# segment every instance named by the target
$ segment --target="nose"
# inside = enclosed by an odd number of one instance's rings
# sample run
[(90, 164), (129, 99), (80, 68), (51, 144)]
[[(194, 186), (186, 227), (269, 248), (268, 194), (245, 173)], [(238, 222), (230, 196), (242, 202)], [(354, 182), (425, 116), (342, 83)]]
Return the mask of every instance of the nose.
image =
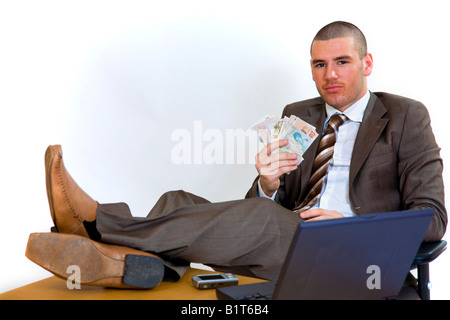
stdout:
[(328, 65), (326, 72), (326, 79), (328, 80), (332, 80), (337, 79), (337, 75), (335, 69), (333, 67), (329, 66)]

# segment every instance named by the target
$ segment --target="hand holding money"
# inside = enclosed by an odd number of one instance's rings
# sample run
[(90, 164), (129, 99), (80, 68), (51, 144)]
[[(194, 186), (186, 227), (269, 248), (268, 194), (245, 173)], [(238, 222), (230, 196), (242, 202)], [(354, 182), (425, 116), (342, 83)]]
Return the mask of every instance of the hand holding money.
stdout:
[(260, 176), (260, 184), (265, 194), (270, 197), (279, 188), (280, 182), (279, 177), (284, 174), (295, 170), (303, 158), (299, 159), (297, 153), (283, 152), (273, 152), (281, 147), (284, 147), (288, 144), (288, 140), (283, 139), (281, 140), (275, 140), (272, 142), (267, 144), (256, 156), (255, 166)]
[(285, 117), (283, 119), (273, 116), (266, 116), (257, 123), (251, 128), (257, 132), (259, 141), (266, 146), (257, 154), (255, 166), (260, 176), (260, 183), (264, 193), (268, 196), (272, 196), (275, 191), (278, 190), (280, 184), (279, 177), (296, 169), (303, 159), (302, 155), (309, 147), (318, 135), (314, 127), (299, 118), (295, 116)]
[(282, 139), (288, 139), (288, 144), (272, 151), (276, 152), (292, 152), (298, 154), (300, 158), (318, 136), (314, 126), (313, 126), (294, 115), (281, 119), (275, 116), (270, 116), (266, 115), (265, 117), (252, 126), (252, 129), (257, 132), (258, 140), (265, 145), (274, 141)]

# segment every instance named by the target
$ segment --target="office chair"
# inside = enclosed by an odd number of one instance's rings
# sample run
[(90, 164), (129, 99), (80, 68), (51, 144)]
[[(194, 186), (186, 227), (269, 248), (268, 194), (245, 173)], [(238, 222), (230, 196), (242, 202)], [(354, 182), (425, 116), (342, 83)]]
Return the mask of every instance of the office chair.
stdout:
[(422, 300), (430, 300), (430, 292), (431, 284), (429, 274), (429, 263), (435, 260), (447, 247), (447, 242), (444, 240), (434, 242), (426, 242), (422, 243), (414, 260), (412, 265), (411, 270), (417, 268), (418, 291), (419, 295)]

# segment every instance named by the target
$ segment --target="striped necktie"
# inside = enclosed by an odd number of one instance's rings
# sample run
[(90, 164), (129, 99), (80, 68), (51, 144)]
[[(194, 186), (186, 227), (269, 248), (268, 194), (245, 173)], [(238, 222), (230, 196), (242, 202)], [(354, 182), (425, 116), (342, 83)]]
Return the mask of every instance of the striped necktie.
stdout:
[(327, 174), (329, 164), (333, 156), (335, 141), (336, 143), (336, 131), (340, 125), (342, 125), (348, 118), (343, 114), (335, 114), (331, 116), (322, 138), (320, 141), (316, 157), (315, 158), (311, 177), (308, 185), (310, 190), (304, 201), (292, 210), (296, 213), (300, 213), (309, 209), (318, 202), (324, 181)]

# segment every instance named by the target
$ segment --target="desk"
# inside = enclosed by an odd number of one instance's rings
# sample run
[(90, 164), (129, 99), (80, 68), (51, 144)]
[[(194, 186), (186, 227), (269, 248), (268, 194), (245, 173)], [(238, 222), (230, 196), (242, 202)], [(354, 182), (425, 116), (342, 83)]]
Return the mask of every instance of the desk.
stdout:
[[(66, 285), (66, 281), (56, 277), (52, 277), (0, 294), (0, 300), (217, 300), (216, 296), (215, 289), (199, 290), (192, 286), (191, 277), (198, 274), (209, 274), (214, 272), (190, 268), (182, 278), (177, 282), (163, 282), (153, 289), (145, 290), (114, 289), (82, 285), (80, 290), (75, 289), (69, 290)], [(238, 276), (239, 280), (239, 284), (247, 284), (251, 283), (264, 282), (264, 280), (260, 279), (242, 276)]]

